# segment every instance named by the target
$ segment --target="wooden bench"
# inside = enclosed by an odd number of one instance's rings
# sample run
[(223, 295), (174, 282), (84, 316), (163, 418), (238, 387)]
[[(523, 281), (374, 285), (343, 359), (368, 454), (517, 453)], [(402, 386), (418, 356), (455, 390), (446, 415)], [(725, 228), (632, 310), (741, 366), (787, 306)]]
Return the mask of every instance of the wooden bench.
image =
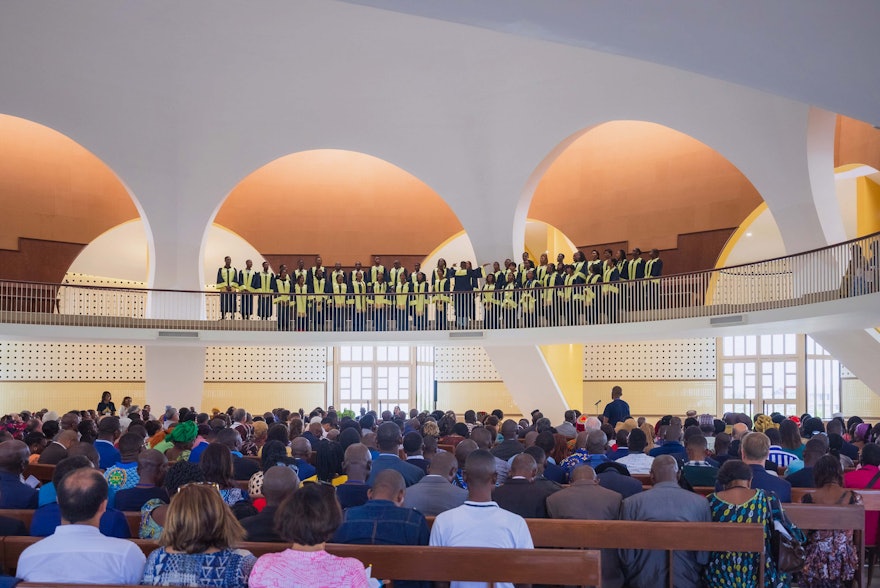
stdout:
[(28, 464), (24, 471), (24, 477), (26, 478), (32, 475), (42, 483), (46, 483), (51, 482), (55, 469), (55, 464)]
[(793, 523), (804, 531), (819, 530), (848, 530), (853, 531), (853, 539), (856, 551), (859, 556), (859, 563), (855, 578), (857, 586), (863, 586), (863, 569), (865, 558), (864, 531), (865, 527), (865, 509), (863, 505), (832, 506), (789, 503), (783, 505), (783, 509)]
[[(337, 556), (358, 558), (366, 566), (371, 564), (373, 577), (402, 580), (444, 581), (509, 582), (538, 584), (545, 583), (562, 585), (597, 586), (601, 583), (600, 554), (596, 551), (565, 551), (549, 549), (502, 549), (463, 547), (445, 547), (327, 544), (327, 551)], [(3, 567), (5, 571), (13, 573), (19, 556), (24, 549), (35, 542), (35, 538), (7, 537), (2, 540)], [(257, 556), (286, 549), (289, 545), (281, 543), (244, 543), (239, 546)], [(153, 540), (133, 540), (146, 555), (159, 546)], [(60, 583), (24, 583), (19, 586), (44, 587), (66, 585)]]
[[(30, 532), (31, 523), (36, 510), (24, 509), (1, 509), (0, 516), (4, 516), (22, 521), (25, 525), (26, 529)], [(124, 511), (123, 513), (128, 524), (132, 537), (137, 538), (140, 525), (140, 512), (136, 511)]]

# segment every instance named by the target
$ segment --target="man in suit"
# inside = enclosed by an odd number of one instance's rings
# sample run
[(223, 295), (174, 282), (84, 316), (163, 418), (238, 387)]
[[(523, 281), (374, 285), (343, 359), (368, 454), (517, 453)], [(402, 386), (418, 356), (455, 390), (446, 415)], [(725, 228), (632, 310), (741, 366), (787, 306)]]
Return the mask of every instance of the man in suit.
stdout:
[[(593, 468), (587, 465), (582, 465), (573, 470), (570, 477), (572, 485), (547, 497), (546, 502), (547, 513), (550, 518), (563, 519), (596, 520), (614, 520), (618, 518), (623, 496), (615, 492), (602, 487)], [(616, 550), (610, 549), (602, 549), (602, 586), (622, 586), (623, 579)]]
[[(673, 456), (665, 455), (656, 458), (652, 464), (651, 475), (653, 485), (652, 489), (632, 496), (623, 500), (620, 516), (621, 520), (642, 521), (711, 522), (711, 516), (707, 500), (702, 496), (683, 489), (678, 485), (679, 471), (678, 464)], [(646, 588), (656, 586), (659, 578), (669, 577), (668, 558), (666, 552), (649, 550), (619, 550), (620, 560), (625, 571), (628, 586), (635, 588)], [(674, 573), (673, 586), (695, 588), (702, 585), (701, 580), (702, 567), (708, 562), (708, 552), (674, 551)]]
[(411, 431), (403, 437), (402, 447), (406, 455), (406, 461), (420, 468), (427, 474), (430, 462), (423, 457), (423, 438), (421, 434), (416, 431)]
[(253, 460), (243, 457), (241, 451), (242, 439), (238, 431), (233, 428), (226, 428), (219, 431), (216, 436), (216, 442), (229, 448), (232, 455), (234, 474), (234, 479), (239, 480), (249, 480), (253, 474), (260, 470), (259, 464)]
[(0, 443), (0, 508), (13, 509), (36, 509), (38, 505), (38, 491), (21, 481), (21, 475), (28, 463), (29, 451), (27, 445), (20, 441), (10, 440)]
[(529, 454), (524, 452), (513, 458), (507, 481), (501, 486), (497, 487), (493, 493), (493, 499), (502, 508), (526, 518), (547, 518), (546, 499), (556, 491), (558, 487), (550, 485), (538, 485), (534, 483), (537, 477), (537, 464), (534, 458)]
[(38, 463), (43, 464), (55, 465), (68, 456), (68, 450), (73, 443), (77, 442), (78, 438), (78, 434), (74, 431), (68, 430), (62, 430), (48, 446), (44, 449), (39, 458)]
[[(744, 436), (741, 443), (742, 461), (751, 467), (753, 477), (751, 487), (764, 489), (766, 493), (775, 492), (780, 502), (791, 502), (791, 484), (787, 481), (771, 474), (766, 471), (765, 466), (769, 453), (770, 440), (764, 433), (752, 432)], [(721, 489), (716, 483), (716, 491)]]
[(467, 498), (468, 494), (466, 490), (452, 484), (458, 469), (458, 463), (454, 455), (448, 452), (437, 453), (430, 463), (428, 474), (418, 482), (407, 489), (403, 504), (407, 508), (414, 508), (426, 516), (434, 516), (445, 511), (462, 505)]
[(247, 533), (247, 541), (270, 542), (284, 542), (275, 529), (275, 517), (277, 509), (281, 502), (295, 491), (299, 486), (299, 481), (296, 474), (290, 468), (282, 466), (272, 466), (264, 474), (261, 493), (266, 499), (266, 506), (259, 514), (242, 519), (241, 523)]
[(374, 458), (368, 483), (372, 487), (377, 475), (386, 469), (394, 469), (402, 475), (407, 486), (415, 484), (425, 476), (425, 472), (416, 466), (400, 459), (398, 449), (402, 441), (400, 428), (394, 422), (383, 422), (376, 431), (376, 440), (380, 456)]

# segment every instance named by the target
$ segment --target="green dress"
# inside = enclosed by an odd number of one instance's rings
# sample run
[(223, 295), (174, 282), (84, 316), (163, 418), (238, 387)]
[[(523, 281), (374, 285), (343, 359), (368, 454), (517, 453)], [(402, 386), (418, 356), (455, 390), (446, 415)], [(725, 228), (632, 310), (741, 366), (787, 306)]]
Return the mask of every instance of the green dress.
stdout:
[[(714, 493), (708, 497), (713, 522), (748, 523), (756, 523), (764, 526), (765, 548), (765, 559), (764, 586), (774, 588), (790, 586), (791, 579), (789, 575), (778, 572), (775, 563), (770, 556), (770, 532), (773, 526), (772, 519), (771, 502), (762, 489), (756, 489), (755, 495), (742, 505), (735, 505), (722, 500)], [(704, 570), (706, 586), (724, 588), (751, 588), (757, 585), (760, 560), (758, 553), (728, 552), (712, 552), (708, 564)]]

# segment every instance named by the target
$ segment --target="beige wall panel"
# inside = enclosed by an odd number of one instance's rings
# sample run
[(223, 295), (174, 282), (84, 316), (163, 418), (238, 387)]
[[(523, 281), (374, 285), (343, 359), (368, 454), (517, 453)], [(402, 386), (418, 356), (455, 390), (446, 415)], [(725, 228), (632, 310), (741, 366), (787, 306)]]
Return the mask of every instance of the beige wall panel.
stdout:
[(852, 379), (844, 378), (841, 382), (841, 405), (842, 411), (845, 417), (857, 415), (870, 422), (874, 421), (880, 417), (880, 396), (874, 393), (871, 389), (858, 379)]
[[(452, 383), (438, 382), (438, 400), (437, 409), (442, 410), (452, 410), (460, 415), (470, 409), (489, 412), (497, 408), (501, 409), (504, 413), (505, 417), (518, 418), (520, 412), (514, 403), (505, 385), (501, 382), (488, 382)], [(536, 397), (535, 402), (535, 408), (539, 408), (540, 402)]]
[[(61, 414), (70, 410), (78, 410), (95, 409), (101, 397), (102, 392), (106, 390), (111, 392), (114, 402), (119, 406), (124, 396), (131, 396), (135, 405), (143, 406), (145, 395), (145, 382), (41, 382), (8, 381), (0, 383), (0, 411), (4, 414), (26, 410), (36, 411), (45, 408), (56, 411)], [(155, 414), (165, 407), (151, 407)]]
[(716, 380), (683, 381), (602, 381), (584, 382), (584, 406), (589, 408), (589, 412), (594, 412), (593, 404), (598, 400), (602, 400), (597, 410), (602, 411), (605, 404), (611, 400), (610, 396), (611, 388), (615, 385), (620, 385), (623, 390), (623, 399), (628, 402), (633, 416), (658, 417), (669, 414), (676, 415), (683, 415), (692, 408), (699, 413), (717, 414)]
[(295, 411), (302, 407), (307, 413), (317, 406), (325, 406), (325, 383), (213, 383), (205, 382), (201, 410), (210, 412), (213, 407), (224, 411), (230, 406), (242, 406), (255, 415), (280, 407)]

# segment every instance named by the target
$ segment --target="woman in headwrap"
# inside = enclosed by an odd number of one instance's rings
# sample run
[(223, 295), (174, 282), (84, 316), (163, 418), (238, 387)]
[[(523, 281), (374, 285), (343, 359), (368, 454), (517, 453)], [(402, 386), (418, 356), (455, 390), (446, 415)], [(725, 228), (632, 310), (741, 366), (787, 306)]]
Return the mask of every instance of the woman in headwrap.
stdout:
[(170, 448), (165, 451), (165, 455), (170, 463), (178, 461), (188, 461), (193, 444), (198, 434), (198, 428), (195, 421), (185, 421), (176, 425), (165, 437), (165, 441), (173, 444)]

